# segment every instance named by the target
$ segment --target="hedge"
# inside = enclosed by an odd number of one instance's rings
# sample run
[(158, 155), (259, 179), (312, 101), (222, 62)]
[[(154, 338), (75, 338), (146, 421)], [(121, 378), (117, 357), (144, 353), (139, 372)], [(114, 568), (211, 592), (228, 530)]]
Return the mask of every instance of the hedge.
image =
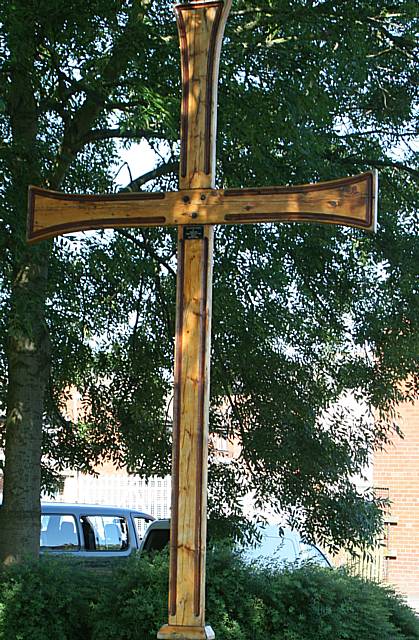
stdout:
[[(299, 567), (274, 565), (246, 564), (241, 557), (227, 548), (218, 548), (208, 553), (207, 574), (207, 618), (216, 633), (217, 640), (357, 640), (419, 640), (419, 622), (414, 613), (393, 590), (349, 576), (343, 572), (305, 565)], [(151, 557), (133, 557), (129, 561), (110, 565), (108, 570), (96, 571), (64, 559), (43, 559), (40, 563), (3, 569), (0, 573), (0, 640), (141, 640), (155, 640), (158, 629), (167, 619), (168, 558), (164, 552)]]

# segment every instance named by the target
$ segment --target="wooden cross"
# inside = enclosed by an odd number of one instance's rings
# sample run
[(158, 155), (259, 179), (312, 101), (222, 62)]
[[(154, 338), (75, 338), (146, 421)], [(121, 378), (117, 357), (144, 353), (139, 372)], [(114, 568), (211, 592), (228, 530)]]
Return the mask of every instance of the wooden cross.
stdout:
[(178, 226), (178, 264), (177, 283), (173, 446), (169, 605), (169, 623), (161, 628), (157, 638), (196, 640), (215, 637), (211, 627), (205, 625), (205, 586), (208, 408), (210, 369), (210, 355), (213, 236), (213, 225), (267, 222), (317, 222), (347, 225), (367, 230), (375, 229), (377, 197), (377, 178), (374, 172), (314, 185), (223, 190), (215, 188), (215, 155), (217, 92), (219, 60), (224, 28), (232, 0), (204, 0), (175, 5), (180, 40), (182, 81), (180, 191), (165, 193), (125, 193), (113, 195), (69, 195), (30, 186), (29, 204), (28, 241), (32, 243), (68, 232), (109, 227)]

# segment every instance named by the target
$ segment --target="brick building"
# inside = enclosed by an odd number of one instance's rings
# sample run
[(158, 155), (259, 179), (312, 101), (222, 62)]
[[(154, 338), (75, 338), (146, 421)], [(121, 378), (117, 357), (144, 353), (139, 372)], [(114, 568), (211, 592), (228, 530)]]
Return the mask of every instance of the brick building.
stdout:
[(406, 596), (410, 605), (419, 612), (419, 401), (415, 404), (405, 403), (399, 407), (401, 428), (404, 434), (403, 438), (395, 437), (392, 444), (387, 447), (385, 451), (377, 452), (374, 457), (373, 470), (373, 483), (383, 497), (388, 497), (391, 502), (386, 527), (386, 540), (384, 558), (384, 580)]

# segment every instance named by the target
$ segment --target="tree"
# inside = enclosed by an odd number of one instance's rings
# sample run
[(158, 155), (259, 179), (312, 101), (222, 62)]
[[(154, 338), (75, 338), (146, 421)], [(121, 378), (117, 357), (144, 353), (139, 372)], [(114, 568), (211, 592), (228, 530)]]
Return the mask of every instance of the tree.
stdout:
[[(359, 496), (351, 478), (363, 468), (373, 447), (383, 446), (398, 428), (393, 409), (401, 397), (414, 397), (417, 384), (414, 271), (417, 164), (412, 143), (417, 92), (414, 3), (409, 1), (365, 0), (349, 3), (271, 0), (261, 5), (237, 0), (228, 24), (221, 71), (219, 122), (219, 177), (223, 186), (299, 183), (342, 176), (376, 166), (381, 170), (380, 226), (375, 238), (341, 229), (293, 226), (228, 229), (218, 231), (215, 273), (211, 427), (214, 432), (239, 439), (243, 454), (230, 466), (212, 464), (210, 476), (211, 510), (215, 518), (228, 515), (231, 523), (241, 523), (240, 496), (252, 490), (256, 502), (280, 506), (307, 536), (332, 537), (335, 544), (371, 539), (379, 518), (374, 496)], [(39, 535), (39, 496), (42, 465), (45, 486), (68, 464), (87, 470), (104, 455), (143, 474), (168, 471), (170, 441), (165, 408), (173, 359), (175, 236), (168, 230), (101, 232), (71, 243), (66, 238), (28, 248), (25, 241), (27, 185), (33, 183), (68, 191), (110, 191), (118, 162), (116, 140), (126, 145), (144, 139), (168, 155), (152, 174), (131, 181), (128, 189), (174, 187), (178, 154), (179, 94), (178, 43), (170, 3), (139, 0), (80, 2), (16, 0), (0, 4), (3, 96), (1, 120), (2, 214), (0, 223), (1, 273), (2, 407), (5, 413), (5, 485), (0, 520), (0, 555), (4, 561), (37, 554)], [(88, 423), (70, 426), (63, 417), (62, 400), (70, 384), (76, 384), (91, 405)], [(348, 391), (365, 401), (365, 413), (356, 422), (335, 404)]]

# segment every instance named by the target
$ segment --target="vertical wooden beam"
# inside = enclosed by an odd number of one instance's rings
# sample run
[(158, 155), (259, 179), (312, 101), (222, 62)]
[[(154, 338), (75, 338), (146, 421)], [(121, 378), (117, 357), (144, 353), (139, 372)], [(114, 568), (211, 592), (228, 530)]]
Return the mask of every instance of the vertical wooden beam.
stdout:
[[(193, 640), (214, 638), (214, 632), (205, 623), (205, 584), (208, 422), (210, 367), (211, 305), (213, 249), (213, 226), (179, 227), (178, 254), (176, 341), (175, 352), (175, 388), (173, 440), (172, 491), (169, 600), (169, 623), (158, 632), (159, 639)], [(175, 7), (180, 40), (182, 77), (181, 142), (180, 189), (202, 189), (215, 187), (215, 154), (217, 91), (219, 59), (224, 28), (231, 4), (230, 0), (180, 4)], [(191, 204), (191, 219), (195, 213)]]
[[(205, 625), (205, 572), (207, 465), (209, 366), (211, 300), (211, 286), (213, 231), (211, 227), (205, 227), (203, 238), (186, 239), (180, 229), (178, 261), (178, 315), (176, 339), (172, 490), (171, 546), (169, 600), (169, 627), (173, 626), (178, 634), (181, 626), (183, 635), (169, 636), (183, 638), (203, 638), (212, 637)], [(188, 226), (184, 231), (188, 235)]]
[(196, 2), (176, 5), (175, 9), (177, 17), (181, 54), (182, 88), (181, 135), (180, 189), (213, 188), (215, 183), (216, 132), (218, 75), (221, 46), (225, 23), (231, 6), (231, 0), (227, 2), (218, 1)]

